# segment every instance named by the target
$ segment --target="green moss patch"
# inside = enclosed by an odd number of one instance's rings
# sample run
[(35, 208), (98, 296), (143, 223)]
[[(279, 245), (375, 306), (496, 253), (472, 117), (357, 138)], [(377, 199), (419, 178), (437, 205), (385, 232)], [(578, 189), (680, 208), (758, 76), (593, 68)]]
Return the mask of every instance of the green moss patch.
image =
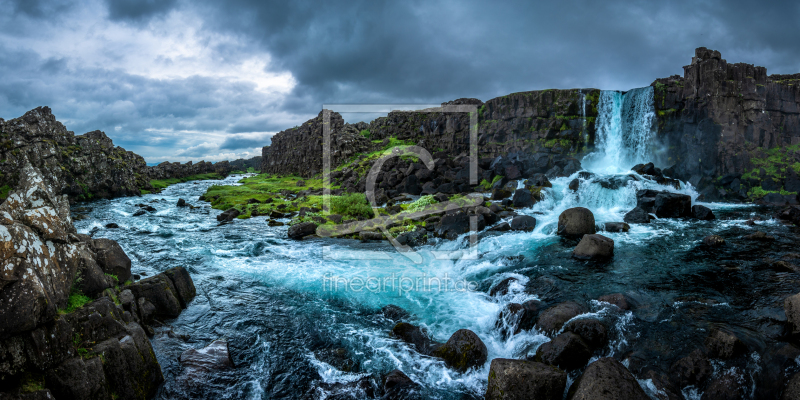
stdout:
[(211, 180), (222, 179), (222, 176), (216, 173), (210, 173), (206, 174), (201, 174), (193, 175), (181, 178), (172, 178), (164, 180), (151, 180), (150, 185), (157, 191), (162, 190), (171, 185), (197, 180)]

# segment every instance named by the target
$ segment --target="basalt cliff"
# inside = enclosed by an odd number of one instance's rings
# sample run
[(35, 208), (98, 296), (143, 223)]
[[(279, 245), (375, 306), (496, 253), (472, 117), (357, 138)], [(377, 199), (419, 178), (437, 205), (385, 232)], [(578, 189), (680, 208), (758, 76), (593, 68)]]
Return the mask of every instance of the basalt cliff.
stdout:
[(150, 181), (186, 177), (199, 174), (216, 173), (224, 176), (233, 171), (228, 161), (217, 162), (177, 163), (164, 162), (156, 166), (147, 166), (143, 157), (114, 145), (109, 137), (101, 131), (95, 131), (80, 135), (76, 135), (59, 122), (48, 107), (40, 107), (27, 112), (24, 116), (6, 121), (0, 118), (0, 198), (5, 198), (10, 190), (18, 186), (25, 163), (29, 162), (42, 173), (43, 178), (57, 193), (67, 195), (70, 201), (75, 201), (136, 195), (153, 190)]
[[(767, 75), (766, 68), (741, 63), (728, 64), (717, 51), (698, 47), (690, 65), (684, 66), (684, 75), (658, 79), (651, 84), (654, 89), (652, 138), (653, 162), (676, 178), (691, 182), (706, 200), (759, 201), (781, 204), (796, 204), (800, 183), (800, 75)], [(474, 104), (478, 120), (477, 150), (479, 161), (478, 181), (501, 176), (508, 179), (529, 178), (544, 172), (549, 178), (568, 175), (580, 168), (579, 160), (597, 147), (596, 123), (601, 93), (597, 88), (520, 92), (482, 102), (477, 99), (459, 99), (442, 105)], [(400, 190), (432, 181), (438, 175), (443, 183), (454, 183), (456, 187), (467, 182), (463, 171), (468, 165), (452, 161), (469, 154), (470, 138), (469, 114), (422, 110), (415, 112), (396, 111), (368, 123), (347, 124), (336, 111), (330, 117), (330, 150), (333, 181), (344, 189), (363, 190), (366, 170), (371, 164), (358, 165), (358, 160), (393, 143), (419, 145), (451, 167), (438, 174), (416, 174), (413, 162), (400, 160), (390, 161), (391, 179)], [(321, 174), (323, 169), (323, 115), (322, 111), (318, 116), (297, 127), (280, 132), (273, 137), (271, 145), (263, 148), (261, 170), (268, 173), (287, 174), (309, 177)]]

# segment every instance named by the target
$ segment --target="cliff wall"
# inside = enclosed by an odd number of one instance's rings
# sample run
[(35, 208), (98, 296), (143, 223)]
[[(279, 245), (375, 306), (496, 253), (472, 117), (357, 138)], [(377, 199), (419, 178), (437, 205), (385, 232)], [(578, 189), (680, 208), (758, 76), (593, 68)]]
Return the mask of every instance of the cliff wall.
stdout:
[(677, 177), (692, 183), (710, 200), (726, 199), (733, 200), (757, 199), (769, 195), (769, 202), (796, 202), (796, 196), (800, 189), (800, 92), (800, 75), (768, 75), (766, 68), (743, 63), (729, 64), (718, 51), (698, 47), (691, 63), (684, 67), (684, 75), (660, 79), (653, 82), (658, 125), (658, 137), (666, 149), (662, 164), (674, 165)]
[[(459, 99), (442, 105), (474, 104), (478, 110), (478, 158), (488, 159), (515, 154), (542, 159), (547, 158), (546, 166), (552, 167), (565, 157), (578, 157), (593, 149), (599, 89), (572, 89), (568, 90), (548, 90), (516, 93), (490, 100), (484, 103), (476, 99)], [(369, 123), (345, 124), (338, 113), (331, 112), (332, 168), (357, 154), (382, 148), (391, 140), (422, 146), (432, 154), (437, 153), (453, 158), (469, 152), (469, 113), (417, 112), (394, 111)], [(291, 174), (308, 177), (322, 172), (322, 112), (317, 117), (298, 127), (279, 132), (272, 139), (272, 144), (263, 148), (262, 171), (279, 174)]]

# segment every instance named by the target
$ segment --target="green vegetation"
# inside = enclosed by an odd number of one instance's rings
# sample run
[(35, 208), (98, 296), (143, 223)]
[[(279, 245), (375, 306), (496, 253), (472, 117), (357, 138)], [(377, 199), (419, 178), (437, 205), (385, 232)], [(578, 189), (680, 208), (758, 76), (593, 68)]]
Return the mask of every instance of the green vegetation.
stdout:
[(201, 174), (189, 176), (181, 178), (172, 178), (164, 180), (151, 180), (150, 185), (157, 191), (162, 190), (171, 185), (195, 180), (204, 180), (223, 179), (220, 175), (216, 173), (209, 173), (205, 174)]
[(67, 307), (63, 310), (59, 310), (59, 313), (66, 314), (71, 312), (82, 307), (86, 304), (92, 300), (81, 292), (73, 289), (68, 299)]
[(340, 196), (331, 196), (330, 199), (331, 214), (338, 214), (344, 217), (352, 217), (349, 219), (370, 218), (374, 216), (373, 210), (364, 194), (360, 193), (353, 193)]
[(367, 129), (363, 130), (361, 130), (360, 133), (363, 137), (368, 138), (369, 138), (371, 134), (369, 130)]
[(20, 389), (20, 393), (24, 394), (27, 393), (31, 393), (43, 390), (45, 389), (44, 381), (44, 377), (39, 375), (35, 375), (28, 373), (26, 373), (22, 381)]
[(415, 201), (407, 205), (406, 211), (410, 212), (414, 212), (423, 210), (426, 206), (438, 203), (434, 198), (433, 195), (426, 195), (421, 197)]
[(659, 117), (663, 117), (669, 114), (673, 113), (677, 111), (677, 109), (667, 109), (665, 110), (658, 110), (657, 113)]
[(0, 200), (5, 200), (8, 196), (10, 193), (12, 189), (9, 185), (2, 185), (4, 186), (0, 187)]

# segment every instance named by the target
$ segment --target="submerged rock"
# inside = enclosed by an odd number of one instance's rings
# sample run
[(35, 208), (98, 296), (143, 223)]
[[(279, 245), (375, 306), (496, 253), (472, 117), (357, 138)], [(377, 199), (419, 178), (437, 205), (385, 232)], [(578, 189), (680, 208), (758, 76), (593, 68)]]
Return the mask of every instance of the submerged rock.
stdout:
[(415, 382), (400, 370), (394, 370), (385, 376), (383, 388), (384, 394), (383, 399), (389, 400), (414, 399), (418, 398), (416, 392), (420, 389), (420, 385)]
[(614, 241), (607, 237), (597, 234), (588, 234), (583, 236), (583, 237), (572, 253), (572, 257), (582, 260), (606, 260), (612, 258), (614, 253)]
[(488, 351), (485, 345), (479, 337), (472, 331), (465, 329), (460, 329), (454, 333), (446, 343), (432, 352), (431, 355), (442, 358), (447, 366), (459, 372), (464, 372), (471, 368), (482, 366), (487, 361), (488, 355)]
[(624, 222), (606, 222), (604, 225), (605, 231), (610, 232), (621, 232), (625, 233), (629, 232), (631, 226)]
[(216, 340), (202, 349), (188, 349), (181, 354), (179, 360), (182, 365), (188, 374), (205, 373), (216, 370), (230, 368), (234, 366), (229, 354), (228, 343), (223, 340)]
[(555, 400), (561, 400), (566, 386), (567, 374), (556, 367), (537, 362), (511, 359), (496, 358), (492, 360), (489, 373), (487, 389), (485, 395), (485, 400), (526, 400), (530, 399)]
[(396, 322), (409, 317), (411, 315), (407, 311), (398, 306), (390, 304), (381, 308), (381, 312), (384, 317), (392, 321)]
[(622, 310), (630, 310), (631, 307), (629, 299), (624, 294), (620, 293), (613, 293), (615, 294), (604, 295), (599, 297), (598, 301), (610, 303), (610, 304), (614, 305)]
[(714, 329), (705, 341), (705, 345), (711, 357), (723, 359), (729, 359), (745, 353), (747, 349), (744, 344), (734, 334), (718, 329)]
[(619, 361), (607, 357), (598, 360), (590, 364), (579, 378), (572, 384), (567, 399), (572, 400), (646, 400), (650, 399), (641, 387), (633, 375)]
[(429, 355), (433, 347), (435, 347), (428, 335), (423, 329), (410, 323), (400, 322), (393, 327), (392, 334), (400, 340), (413, 346), (416, 351), (422, 354)]
[(573, 237), (580, 237), (586, 234), (596, 234), (595, 220), (591, 211), (583, 207), (576, 207), (565, 210), (560, 214), (558, 222), (558, 229), (557, 233), (562, 236)]
[(703, 239), (703, 244), (710, 247), (714, 247), (719, 246), (725, 244), (725, 240), (721, 236), (715, 235), (709, 235)]
[(673, 382), (679, 387), (683, 387), (691, 385), (699, 385), (705, 382), (711, 376), (713, 369), (706, 356), (700, 349), (696, 349), (685, 357), (675, 362), (670, 368), (670, 376)]

